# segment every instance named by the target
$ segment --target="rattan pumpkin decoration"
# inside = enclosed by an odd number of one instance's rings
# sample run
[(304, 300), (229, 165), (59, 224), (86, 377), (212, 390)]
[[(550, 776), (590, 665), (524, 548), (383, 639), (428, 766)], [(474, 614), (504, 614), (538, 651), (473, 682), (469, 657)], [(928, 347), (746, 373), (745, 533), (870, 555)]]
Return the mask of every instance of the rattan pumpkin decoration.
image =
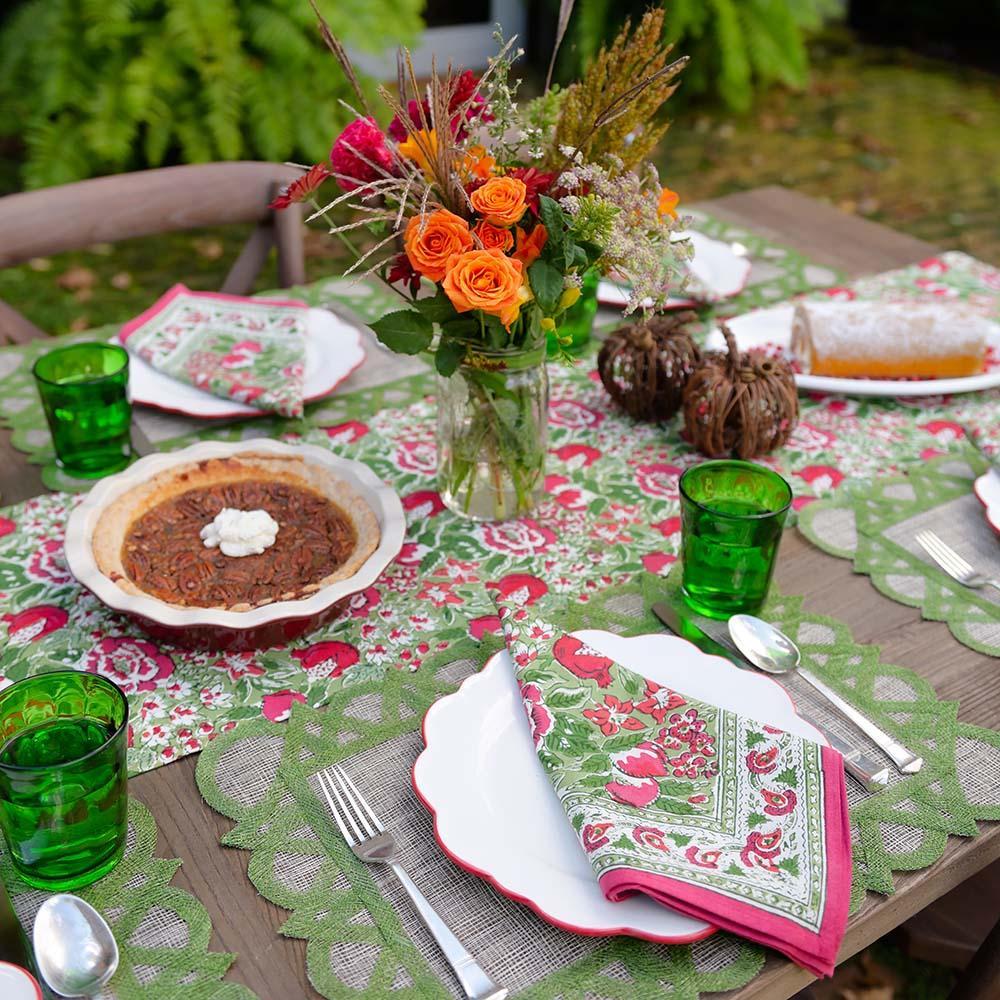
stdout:
[(798, 397), (792, 369), (786, 360), (754, 349), (742, 355), (728, 326), (720, 324), (728, 352), (707, 353), (688, 381), (684, 394), (685, 435), (698, 450), (709, 457), (728, 457), (734, 454), (741, 459), (749, 459), (773, 451), (788, 440), (798, 420)]
[(599, 375), (606, 390), (612, 398), (628, 415), (637, 420), (666, 421), (681, 409), (684, 387), (702, 354), (690, 335), (689, 326), (699, 318), (694, 312), (685, 311), (661, 316), (655, 316), (643, 322), (624, 326), (612, 332), (601, 347), (597, 363)]

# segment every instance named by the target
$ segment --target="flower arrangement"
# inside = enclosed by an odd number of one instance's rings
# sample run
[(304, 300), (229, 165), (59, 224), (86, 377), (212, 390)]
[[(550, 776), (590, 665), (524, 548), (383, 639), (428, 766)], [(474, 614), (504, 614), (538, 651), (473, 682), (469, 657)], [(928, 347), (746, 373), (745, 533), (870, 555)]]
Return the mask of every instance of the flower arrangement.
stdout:
[[(395, 352), (429, 355), (443, 381), (439, 423), (439, 466), (442, 496), (451, 507), (478, 518), (501, 518), (527, 512), (537, 501), (542, 488), (546, 433), (545, 342), (551, 332), (559, 343), (559, 319), (580, 297), (584, 276), (593, 269), (614, 274), (631, 285), (629, 308), (654, 309), (665, 301), (689, 253), (687, 244), (675, 242), (677, 195), (660, 184), (655, 168), (643, 160), (667, 128), (657, 117), (687, 59), (669, 60), (663, 41), (663, 10), (653, 9), (601, 51), (583, 79), (567, 88), (549, 87), (535, 100), (520, 102), (510, 69), (522, 52), (498, 36), (499, 52), (479, 78), (470, 71), (435, 70), (424, 87), (418, 83), (407, 51), (400, 50), (397, 93), (379, 89), (392, 121), (381, 129), (342, 46), (320, 19), (324, 39), (352, 84), (360, 104), (355, 120), (336, 138), (328, 162), (311, 167), (277, 198), (275, 208), (307, 200), (349, 246), (351, 230), (365, 229), (376, 238), (346, 273), (381, 276), (405, 303), (371, 325), (381, 342)], [(347, 204), (358, 217), (340, 225), (327, 214)], [(316, 192), (330, 180), (341, 192), (321, 205)], [(564, 1), (558, 29), (563, 35), (572, 3)]]

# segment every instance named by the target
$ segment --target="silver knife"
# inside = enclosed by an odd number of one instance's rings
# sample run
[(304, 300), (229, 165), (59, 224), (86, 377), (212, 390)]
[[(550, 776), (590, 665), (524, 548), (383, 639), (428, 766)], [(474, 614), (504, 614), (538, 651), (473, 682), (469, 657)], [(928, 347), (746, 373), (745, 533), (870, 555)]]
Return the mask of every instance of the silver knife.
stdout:
[[(868, 791), (875, 792), (885, 788), (889, 785), (890, 771), (868, 756), (859, 748), (833, 733), (826, 730), (808, 714), (796, 707), (797, 714), (822, 732), (831, 747), (843, 756), (845, 771)], [(652, 605), (652, 611), (663, 624), (677, 635), (686, 638), (684, 631), (698, 632), (719, 653), (742, 669), (757, 670), (741, 653), (721, 627), (717, 628), (681, 616), (673, 607), (663, 601)]]

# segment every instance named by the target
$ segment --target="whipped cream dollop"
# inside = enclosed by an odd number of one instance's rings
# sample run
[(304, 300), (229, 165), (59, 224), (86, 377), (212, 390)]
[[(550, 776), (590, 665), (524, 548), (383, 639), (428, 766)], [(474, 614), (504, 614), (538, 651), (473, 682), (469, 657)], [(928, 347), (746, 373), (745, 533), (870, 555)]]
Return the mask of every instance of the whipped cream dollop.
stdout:
[(266, 510), (258, 509), (248, 511), (231, 508), (223, 508), (212, 521), (201, 529), (200, 534), (205, 546), (209, 548), (219, 547), (224, 555), (234, 557), (261, 554), (275, 542), (279, 526)]

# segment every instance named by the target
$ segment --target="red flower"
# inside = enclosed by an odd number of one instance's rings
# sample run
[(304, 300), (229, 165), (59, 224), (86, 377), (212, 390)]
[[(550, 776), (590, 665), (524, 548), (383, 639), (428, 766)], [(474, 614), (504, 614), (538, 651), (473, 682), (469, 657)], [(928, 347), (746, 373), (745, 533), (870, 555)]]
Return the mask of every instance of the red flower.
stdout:
[[(449, 100), (448, 111), (452, 116), (449, 124), (453, 135), (460, 140), (466, 136), (465, 124), (480, 117), (482, 121), (492, 121), (492, 116), (484, 113), (485, 99), (478, 91), (479, 79), (471, 70), (465, 70), (454, 80), (454, 89)], [(432, 121), (429, 104), (426, 98), (419, 102), (412, 99), (408, 101), (405, 120), (398, 115), (394, 116), (388, 128), (389, 135), (398, 142), (405, 141), (409, 133), (422, 130), (429, 130), (438, 126)], [(455, 113), (468, 102), (463, 117)]]
[(306, 698), (304, 694), (286, 689), (263, 697), (262, 704), (262, 714), (269, 720), (273, 722), (285, 722), (291, 714), (292, 703), (306, 703)]
[(485, 615), (472, 619), (469, 623), (469, 633), (472, 638), (480, 642), (486, 633), (498, 635), (502, 633), (502, 626), (499, 617), (492, 615)]
[(610, 658), (587, 646), (579, 638), (564, 634), (553, 645), (553, 657), (577, 677), (595, 681), (599, 687), (606, 688), (611, 684), (610, 666), (615, 662)]
[(14, 521), (0, 516), (0, 538), (11, 533), (16, 529), (16, 525)]
[(327, 178), (331, 176), (329, 168), (323, 162), (313, 166), (301, 176), (282, 188), (277, 197), (272, 201), (268, 207), (275, 210), (283, 210), (292, 204), (302, 202), (311, 197)]
[(581, 829), (580, 838), (583, 846), (586, 852), (589, 853), (607, 844), (610, 840), (606, 835), (607, 831), (613, 827), (613, 822), (600, 822), (602, 823), (587, 824)]
[(751, 832), (748, 836), (745, 846), (741, 851), (741, 860), (746, 867), (758, 867), (773, 873), (779, 870), (772, 860), (779, 855), (782, 832), (779, 827), (770, 833)]
[(746, 757), (746, 764), (751, 773), (766, 774), (775, 770), (777, 766), (776, 761), (779, 751), (778, 746), (774, 746), (764, 751), (751, 750)]
[(600, 727), (602, 733), (607, 736), (615, 735), (621, 728), (632, 730), (639, 730), (645, 728), (640, 720), (630, 717), (633, 710), (633, 704), (630, 700), (623, 702), (611, 695), (605, 695), (603, 704), (594, 709), (587, 709), (583, 711), (583, 715)]
[(697, 845), (691, 845), (685, 852), (685, 858), (692, 864), (698, 867), (710, 869), (717, 869), (718, 865), (717, 863), (721, 855), (721, 851), (713, 850), (700, 851)]
[(389, 284), (400, 282), (407, 284), (412, 295), (416, 295), (419, 290), (421, 282), (421, 275), (414, 270), (406, 253), (401, 253), (393, 257), (386, 279)]
[(346, 127), (334, 144), (330, 154), (330, 159), (338, 185), (345, 191), (354, 191), (368, 183), (393, 173), (393, 156), (385, 144), (385, 137), (371, 117), (357, 119)]
[(541, 690), (536, 684), (523, 684), (520, 690), (535, 748), (540, 748), (545, 736), (552, 730), (554, 723), (553, 716), (543, 702)]
[(8, 643), (12, 646), (22, 646), (40, 639), (65, 625), (68, 620), (68, 614), (64, 609), (50, 605), (40, 605), (22, 611), (16, 614), (3, 615), (2, 620), (8, 623)]
[(666, 713), (685, 704), (685, 698), (670, 689), (657, 684), (647, 679), (645, 692), (646, 698), (635, 706), (637, 711), (650, 715), (659, 723), (663, 723)]
[(761, 793), (767, 804), (764, 808), (764, 813), (771, 816), (784, 816), (793, 811), (797, 803), (797, 796), (794, 790), (788, 788), (783, 792), (762, 788)]
[(639, 808), (645, 808), (657, 799), (660, 793), (659, 783), (654, 778), (638, 779), (625, 778), (606, 783), (605, 790), (616, 801)]
[(656, 828), (647, 826), (636, 826), (633, 831), (633, 837), (637, 844), (641, 846), (649, 847), (664, 853), (669, 853), (669, 848), (664, 839), (664, 832)]
[(641, 779), (665, 776), (667, 772), (664, 764), (665, 754), (662, 748), (648, 741), (642, 741), (632, 749), (611, 754), (612, 765), (624, 774), (631, 778)]
[(293, 651), (291, 655), (300, 662), (301, 666), (314, 678), (337, 678), (347, 669), (360, 661), (357, 647), (341, 641), (327, 641), (314, 644), (304, 649)]
[(555, 173), (540, 172), (534, 167), (518, 167), (509, 171), (507, 175), (521, 180), (527, 188), (526, 201), (530, 209), (537, 215), (539, 211), (539, 195), (547, 194), (556, 176)]
[(512, 607), (520, 607), (533, 604), (548, 591), (548, 586), (544, 581), (533, 575), (521, 573), (513, 573), (505, 576), (498, 581), (486, 583), (486, 590), (496, 590), (499, 597)]

